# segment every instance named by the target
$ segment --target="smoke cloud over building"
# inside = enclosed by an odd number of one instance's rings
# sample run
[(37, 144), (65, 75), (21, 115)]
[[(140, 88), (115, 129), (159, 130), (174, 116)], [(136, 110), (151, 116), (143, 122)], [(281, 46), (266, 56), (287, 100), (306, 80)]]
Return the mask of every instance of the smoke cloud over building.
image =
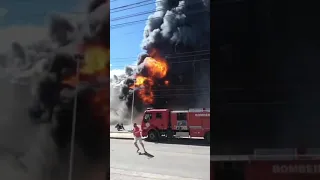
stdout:
[(148, 17), (144, 31), (141, 46), (144, 52), (138, 56), (136, 66), (130, 67), (126, 67), (124, 74), (116, 75), (112, 77), (110, 85), (111, 93), (111, 121), (122, 121), (130, 116), (133, 94), (135, 92), (134, 111), (136, 116), (143, 111), (145, 107), (151, 106), (155, 108), (179, 108), (183, 109), (195, 107), (209, 107), (210, 77), (210, 14), (209, 1), (199, 0), (165, 0), (161, 1), (156, 1), (156, 8), (153, 14)]

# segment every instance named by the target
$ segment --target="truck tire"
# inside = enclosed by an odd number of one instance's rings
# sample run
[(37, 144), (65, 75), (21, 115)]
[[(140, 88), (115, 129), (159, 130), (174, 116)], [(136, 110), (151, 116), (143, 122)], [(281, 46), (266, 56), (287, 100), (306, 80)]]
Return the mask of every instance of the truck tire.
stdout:
[(205, 141), (209, 144), (210, 144), (210, 132), (207, 132), (204, 137)]
[(150, 132), (149, 130), (148, 137), (149, 140), (155, 142), (153, 141), (158, 141), (159, 139), (159, 133), (155, 130), (151, 130)]

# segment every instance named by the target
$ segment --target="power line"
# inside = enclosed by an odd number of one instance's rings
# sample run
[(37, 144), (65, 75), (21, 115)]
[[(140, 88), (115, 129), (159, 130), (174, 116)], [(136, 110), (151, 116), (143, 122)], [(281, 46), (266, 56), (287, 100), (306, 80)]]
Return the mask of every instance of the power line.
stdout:
[[(199, 50), (195, 51), (188, 51), (179, 53), (178, 51), (178, 53), (170, 54), (165, 54), (162, 56), (168, 56), (170, 58), (177, 57), (174, 55), (180, 55), (194, 53), (204, 53), (209, 52), (210, 54), (210, 50)], [(111, 58), (114, 59), (129, 59), (138, 58), (136, 57), (121, 57), (117, 58)]]
[[(189, 89), (202, 88), (209, 88), (206, 86), (202, 86), (188, 85), (173, 85), (175, 84), (171, 85), (170, 83), (170, 88), (174, 87), (178, 87), (181, 88), (186, 89), (186, 87), (193, 87), (191, 88)], [(163, 87), (161, 86), (166, 87), (168, 87), (164, 85), (160, 86), (162, 85), (158, 86), (159, 87)], [(238, 90), (242, 90), (244, 88), (237, 88)], [(236, 89), (234, 88), (229, 88), (230, 89)], [(228, 88), (224, 88), (224, 89), (228, 89)]]
[(114, 11), (110, 10), (110, 14), (124, 11), (133, 9), (145, 6), (150, 5), (155, 3), (153, 2), (149, 2), (149, 3), (137, 5), (133, 7), (129, 7), (122, 9), (116, 10)]
[[(176, 93), (176, 94), (163, 95), (159, 96), (161, 95), (155, 95), (152, 97), (157, 98), (163, 98), (175, 96), (190, 96), (205, 95), (210, 95), (210, 93), (182, 93), (184, 94), (180, 93)], [(111, 96), (114, 97), (119, 97), (117, 96)]]
[[(111, 8), (110, 10), (110, 14), (123, 11), (131, 9), (133, 9), (134, 7), (133, 7), (112, 12), (111, 11), (132, 6), (141, 4), (141, 3), (153, 1), (152, 2), (152, 4), (155, 3), (153, 0), (146, 0), (144, 1), (143, 1), (135, 3), (129, 4), (122, 6), (114, 8)], [(33, 12), (22, 15), (24, 16), (33, 15), (31, 16), (37, 15), (42, 16), (46, 15), (50, 15), (51, 13), (55, 13), (51, 11), (50, 12), (46, 12), (36, 13)], [(63, 12), (61, 13), (76, 14), (88, 14), (88, 12), (80, 11), (71, 11), (69, 12)], [(31, 3), (29, 2), (21, 2), (19, 3), (16, 4), (22, 4)], [(113, 1), (109, 1), (112, 2), (119, 1), (117, 0), (111, 0)], [(151, 3), (149, 3), (147, 4), (142, 5), (145, 6), (151, 4)], [(140, 6), (136, 6), (135, 8), (137, 8), (138, 7), (142, 7), (141, 5)]]
[(154, 92), (166, 92), (171, 93), (173, 91), (207, 91), (211, 89), (209, 88), (196, 88), (198, 89), (195, 88), (193, 89), (168, 89), (170, 90), (165, 89), (151, 90)]
[(156, 98), (163, 98), (175, 96), (195, 96), (206, 95), (210, 95), (210, 93), (188, 93), (184, 94), (173, 94), (161, 96), (163, 95), (160, 96), (158, 96), (156, 95), (152, 97)]
[[(124, 33), (120, 33), (123, 35), (136, 34), (139, 32), (140, 33), (144, 32), (144, 30), (139, 30), (141, 31), (133, 31)], [(110, 33), (111, 33), (111, 32), (110, 31)], [(117, 34), (117, 33), (116, 32), (116, 34)]]
[[(129, 22), (117, 24), (110, 26), (110, 29), (114, 29), (119, 28), (130, 25), (132, 25), (143, 22), (147, 21), (149, 19), (142, 19), (140, 20)], [(138, 13), (132, 15), (128, 15), (120, 17), (115, 18), (110, 21), (114, 21), (121, 20), (125, 19), (139, 16), (145, 14), (153, 13), (162, 10), (159, 10), (155, 11), (147, 11), (139, 13)], [(140, 2), (127, 5), (111, 9), (111, 10), (115, 10), (121, 8), (127, 7), (129, 6), (132, 10), (133, 7), (130, 7), (131, 6), (135, 4), (137, 4), (145, 2), (149, 2), (151, 0), (145, 0), (147, 1), (142, 1)], [(28, 15), (48, 15), (53, 12), (45, 12), (41, 13), (34, 13)], [(88, 14), (85, 12), (77, 12), (73, 11), (75, 12), (66, 12), (64, 13), (75, 14)], [(196, 12), (193, 13), (205, 12), (206, 10), (202, 11)], [(121, 11), (128, 10), (128, 8), (126, 9), (121, 9)], [(143, 6), (151, 4), (150, 3), (146, 4), (141, 5)], [(152, 19), (158, 19), (159, 17), (157, 18), (149, 18)], [(199, 3), (198, 1), (197, 3), (193, 3), (195, 4)], [(171, 15), (167, 15), (165, 16), (169, 16)], [(109, 13), (112, 14), (112, 12)], [(152, 3), (154, 3), (153, 1)], [(190, 14), (192, 14), (191, 12)]]
[[(183, 58), (190, 57), (203, 56), (210, 55), (210, 51), (206, 53), (192, 55), (178, 56), (165, 56), (165, 59), (172, 59)], [(137, 57), (133, 58), (133, 57), (131, 58), (112, 58), (111, 60), (112, 64), (115, 62), (126, 62), (130, 59), (133, 60), (137, 60)], [(120, 60), (116, 60), (116, 61), (112, 59), (122, 59)], [(180, 60), (179, 62), (181, 62)]]
[[(123, 11), (137, 8), (153, 4), (158, 2), (162, 2), (164, 0), (160, 0), (156, 1), (147, 3), (146, 2), (148, 2), (148, 0), (144, 1), (143, 1), (131, 4), (118, 7), (116, 9), (120, 9), (121, 10), (119, 10), (112, 12), (111, 12), (113, 10), (115, 9), (110, 9), (112, 10), (109, 12), (111, 13), (110, 14), (119, 12)], [(198, 4), (202, 3), (203, 5), (203, 2), (199, 1), (195, 3), (193, 2), (187, 5), (191, 6), (190, 5)], [(154, 12), (161, 11), (164, 9), (160, 9), (156, 11), (152, 11)], [(130, 6), (134, 6), (135, 7), (130, 7)], [(182, 6), (178, 6), (176, 7), (180, 7)], [(141, 4), (144, 3), (145, 3), (147, 4)], [(123, 9), (120, 8), (125, 8)]]
[(135, 17), (139, 16), (153, 13), (158, 12), (156, 11), (145, 11), (143, 12), (132, 14), (127, 15), (114, 18), (110, 19), (110, 22), (115, 21), (126, 19)]
[[(196, 55), (184, 56), (171, 57), (165, 58), (168, 59), (176, 59), (181, 58), (192, 57), (199, 56), (210, 55), (210, 53), (205, 53), (207, 54), (200, 54)], [(111, 61), (114, 62), (127, 62), (128, 60), (129, 59), (125, 60), (121, 60)], [(133, 59), (135, 58), (130, 58), (130, 59), (135, 60), (138, 58)]]
[[(188, 89), (203, 88), (208, 88), (208, 86), (201, 86), (189, 85), (191, 84), (187, 85), (184, 85), (170, 84), (170, 88), (175, 88), (175, 87), (179, 88), (183, 89), (181, 88), (185, 89), (190, 88)], [(220, 88), (216, 87), (215, 89), (230, 90), (245, 90), (245, 88), (240, 88), (236, 87), (232, 88)], [(160, 86), (156, 86), (159, 87), (169, 87), (165, 85), (158, 85)]]
[[(119, 61), (112, 61), (112, 64), (114, 64), (114, 62), (118, 63), (119, 62), (128, 62), (128, 60), (123, 60), (121, 61), (117, 60)], [(169, 59), (173, 59), (187, 57), (192, 57), (190, 56), (180, 56), (182, 57), (168, 58)], [(169, 62), (169, 64), (171, 63), (175, 64), (173, 63), (185, 62), (183, 61), (179, 61), (175, 62)], [(199, 60), (193, 60), (193, 62), (197, 62)], [(204, 55), (202, 54), (198, 56), (202, 56), (201, 55), (203, 56)], [(210, 53), (209, 53), (206, 55), (210, 55)], [(134, 60), (133, 58), (132, 60)]]
[(171, 54), (165, 54), (165, 56), (175, 55), (186, 54), (194, 53), (203, 52), (210, 52), (210, 48), (209, 50), (204, 50), (190, 51), (183, 52), (179, 53)]
[[(201, 87), (203, 86), (187, 85), (177, 85), (173, 84), (169, 86), (171, 89), (168, 90), (175, 90), (177, 89), (173, 89), (176, 87), (179, 89), (177, 90), (183, 89), (191, 90), (202, 89), (210, 89), (210, 87), (205, 86)], [(245, 91), (246, 89), (247, 88), (231, 87), (233, 88), (228, 87), (230, 88), (225, 87), (221, 88), (223, 87), (215, 87), (216, 90), (220, 90), (235, 91)], [(159, 88), (166, 87), (168, 86), (162, 85), (156, 86)], [(158, 90), (154, 90), (152, 91), (156, 91)], [(163, 89), (166, 90), (168, 89)]]
[[(196, 62), (204, 61), (208, 61), (211, 59), (206, 58), (205, 59), (201, 59), (191, 60), (180, 61), (174, 62), (170, 62), (167, 64), (177, 64), (184, 63), (188, 63), (191, 62), (189, 63)], [(112, 65), (112, 67), (124, 67), (120, 65), (114, 65), (116, 66)], [(121, 62), (127, 62), (125, 61), (120, 61)], [(118, 61), (116, 61), (116, 62), (120, 62)]]
[[(205, 58), (205, 59), (191, 60), (182, 61), (176, 62), (171, 62), (168, 64), (177, 64), (186, 63), (199, 62), (206, 61), (210, 61), (210, 59), (209, 58)], [(117, 66), (113, 66), (112, 64), (112, 67), (124, 67), (119, 65)]]
[(110, 11), (118, 9), (125, 8), (137, 5), (147, 2), (154, 1), (152, 0), (145, 0), (143, 1), (142, 1), (134, 3), (121, 6), (115, 8), (111, 8)]
[[(122, 20), (125, 19), (135, 17), (147, 14), (155, 13), (156, 12), (163, 11), (166, 9), (158, 9), (158, 10), (139, 12), (140, 13), (131, 14), (127, 15), (114, 18), (109, 21), (112, 21)], [(199, 1), (195, 3), (192, 3), (188, 4), (189, 6), (192, 5), (199, 4), (203, 2)], [(180, 5), (176, 7), (176, 8), (184, 6), (185, 5)]]
[[(172, 94), (172, 91), (179, 91), (177, 90), (181, 91), (185, 91), (183, 92), (189, 91), (189, 92), (191, 91), (196, 92), (194, 91), (206, 92), (210, 91), (210, 87), (206, 87), (208, 88), (202, 88), (186, 89), (173, 89), (170, 91), (169, 91), (165, 89), (152, 89), (153, 92), (166, 92)], [(181, 93), (176, 93), (179, 94)]]
[[(190, 94), (190, 91), (208, 91), (211, 89), (209, 88), (197, 88), (199, 89), (193, 88), (195, 89), (173, 89), (169, 90), (163, 89), (153, 89), (150, 91), (155, 92), (166, 92), (172, 94), (172, 91), (189, 91)], [(181, 93), (176, 93), (179, 94)]]
[[(114, 21), (121, 20), (134, 17), (144, 15), (142, 14), (152, 13), (163, 10), (164, 9), (160, 9), (156, 11), (147, 11), (133, 14), (124, 16), (122, 16), (111, 19), (111, 21)], [(128, 25), (132, 25), (137, 23), (144, 22), (148, 19), (142, 19), (144, 20), (140, 20), (123, 23), (110, 26), (110, 29), (114, 29), (123, 27)], [(210, 55), (210, 53), (210, 51), (206, 51), (209, 52), (209, 53), (203, 54), (192, 55), (186, 56), (180, 56), (174, 55), (177, 57), (167, 57), (171, 59), (178, 58), (189, 57), (193, 56), (194, 57), (198, 55), (198, 56), (205, 55)], [(184, 63), (202, 61), (207, 61), (210, 59), (197, 59), (197, 60), (174, 62), (171, 64), (180, 63)], [(124, 59), (137, 59), (137, 57), (133, 57), (131, 58), (111, 58), (112, 65), (114, 61), (114, 59), (123, 59), (121, 60), (117, 60), (116, 62), (124, 62), (128, 61)], [(187, 13), (190, 14), (202, 12), (206, 12), (206, 10), (200, 10), (202, 11), (198, 11)], [(149, 18), (149, 21), (151, 19), (157, 19), (161, 18), (162, 19), (164, 17), (156, 17), (154, 18)], [(113, 67), (124, 67), (122, 66), (116, 66), (114, 64)], [(175, 16), (173, 15), (165, 15), (168, 16)], [(145, 2), (147, 1), (142, 1)], [(196, 4), (195, 2), (194, 4)], [(128, 32), (127, 34), (129, 34)], [(186, 54), (188, 54), (187, 52)]]
[[(50, 11), (48, 12), (42, 12), (36, 13), (32, 12), (24, 14), (19, 14), (21, 15), (26, 16), (33, 15), (31, 16), (37, 15), (41, 16), (46, 15), (50, 15), (51, 13), (55, 13), (55, 11)], [(60, 13), (76, 14), (88, 14), (88, 12), (82, 11), (68, 11), (66, 12), (62, 12)], [(161, 2), (161, 0), (157, 1), (149, 0), (145, 0), (147, 1), (142, 1), (144, 2), (153, 1), (153, 2), (147, 4), (142, 5), (144, 6), (155, 3), (156, 2)], [(28, 2), (19, 2), (21, 3), (17, 3), (19, 4), (22, 3), (20, 4), (30, 3)], [(156, 11), (150, 11), (150, 13), (160, 11), (162, 10), (158, 10)], [(110, 2), (114, 2), (119, 0), (112, 0), (114, 1), (110, 1)], [(130, 9), (122, 9), (124, 10), (120, 10), (123, 11), (128, 10)], [(191, 4), (196, 4), (201, 2), (196, 2), (198, 3), (193, 3)], [(112, 8), (111, 10), (110, 8), (110, 11), (114, 9), (116, 8)], [(110, 14), (114, 13), (116, 12), (110, 12)], [(118, 8), (122, 8), (121, 5), (120, 7), (116, 7)], [(136, 6), (136, 8), (138, 7), (142, 7), (140, 6)], [(129, 8), (131, 9), (135, 8), (133, 7)], [(116, 18), (120, 18), (122, 17), (118, 17)], [(176, 6), (179, 7), (181, 6)], [(127, 6), (126, 4), (125, 6)], [(59, 13), (58, 11), (57, 13)], [(144, 13), (143, 11), (142, 13)], [(146, 11), (145, 13), (147, 13)]]
[[(166, 15), (163, 17), (159, 17), (144, 19), (128, 22), (124, 23), (120, 23), (113, 25), (110, 26), (110, 30), (119, 28), (127, 26), (132, 25), (143, 22), (146, 22), (147, 20), (162, 19), (167, 16), (176, 16), (176, 14), (170, 14), (172, 15), (168, 14), (170, 15)], [(195, 14), (205, 12), (209, 12), (206, 10), (201, 9), (201, 10), (188, 13), (185, 14)]]

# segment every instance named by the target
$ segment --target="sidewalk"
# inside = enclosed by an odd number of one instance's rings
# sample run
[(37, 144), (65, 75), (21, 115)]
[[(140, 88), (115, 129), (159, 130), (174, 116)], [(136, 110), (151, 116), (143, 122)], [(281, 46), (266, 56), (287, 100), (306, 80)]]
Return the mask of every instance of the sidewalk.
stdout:
[[(110, 126), (110, 139), (121, 139), (134, 140), (133, 133), (132, 135), (132, 130), (117, 131), (115, 128)], [(129, 129), (129, 127), (124, 127), (127, 129)]]
[(110, 139), (122, 139), (133, 140), (134, 138), (133, 139), (133, 134), (127, 131), (125, 132), (110, 132)]
[[(134, 140), (134, 139), (133, 135), (131, 131), (111, 131), (110, 134), (110, 139), (121, 139)], [(191, 138), (187, 137), (177, 137), (174, 139), (184, 139), (195, 140), (199, 139), (200, 140), (204, 138), (196, 137)], [(146, 137), (141, 138), (144, 140), (145, 138)]]
[[(126, 131), (121, 131), (119, 132), (110, 132), (110, 139), (119, 139), (130, 140), (134, 140), (134, 138), (132, 132)], [(144, 139), (146, 138), (141, 138)]]

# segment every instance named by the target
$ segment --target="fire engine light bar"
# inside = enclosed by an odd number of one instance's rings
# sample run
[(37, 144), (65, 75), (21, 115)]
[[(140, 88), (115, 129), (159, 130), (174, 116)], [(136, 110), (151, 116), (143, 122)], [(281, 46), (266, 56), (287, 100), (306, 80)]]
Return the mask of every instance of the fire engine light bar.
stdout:
[(192, 108), (188, 110), (190, 111), (188, 112), (210, 112), (210, 108)]

